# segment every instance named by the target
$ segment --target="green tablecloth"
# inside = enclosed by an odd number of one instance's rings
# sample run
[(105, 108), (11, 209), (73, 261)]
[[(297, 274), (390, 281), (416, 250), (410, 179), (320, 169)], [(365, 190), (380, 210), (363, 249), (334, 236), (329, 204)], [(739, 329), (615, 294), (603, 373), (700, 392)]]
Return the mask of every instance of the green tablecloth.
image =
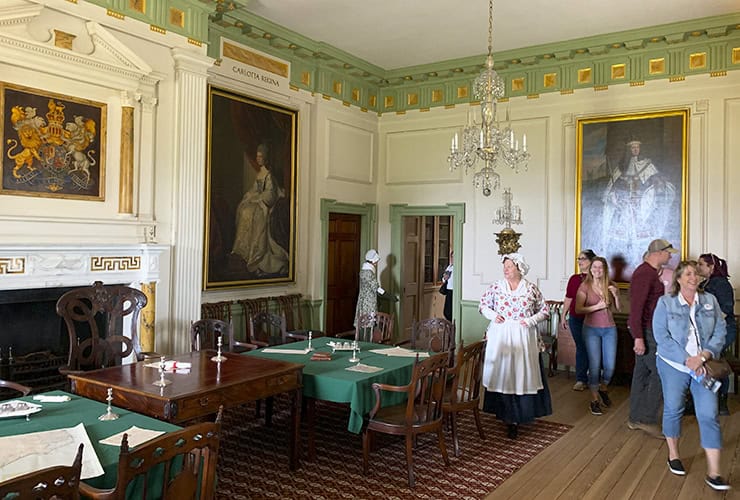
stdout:
[[(353, 351), (338, 351), (333, 354), (331, 361), (311, 361), (312, 353), (300, 354), (264, 353), (262, 349), (248, 352), (244, 354), (304, 364), (303, 375), (303, 396), (311, 398), (341, 403), (349, 403), (351, 411), (347, 430), (357, 434), (362, 430), (363, 418), (369, 413), (375, 402), (375, 397), (371, 387), (373, 383), (382, 383), (394, 385), (407, 385), (410, 380), (415, 357), (395, 357), (369, 352), (370, 349), (381, 349), (390, 347), (384, 345), (360, 342), (361, 350), (359, 354), (362, 364), (384, 368), (376, 373), (363, 373), (345, 370), (353, 364), (348, 361)], [(326, 344), (330, 341), (343, 341), (329, 337), (321, 337), (312, 341), (312, 346), (316, 352), (331, 352), (331, 347)], [(383, 395), (383, 406), (398, 404), (404, 401), (405, 395), (386, 391)], [(306, 341), (278, 346), (273, 346), (274, 349), (303, 349), (308, 345)]]
[[(84, 424), (87, 433), (104, 470), (105, 475), (85, 480), (87, 484), (99, 488), (113, 488), (117, 478), (117, 469), (120, 447), (100, 443), (99, 441), (135, 426), (141, 428), (168, 432), (181, 429), (180, 427), (114, 406), (113, 411), (121, 417), (111, 421), (101, 421), (97, 418), (106, 412), (107, 405), (96, 401), (60, 391), (54, 391), (44, 394), (55, 395), (69, 395), (72, 401), (59, 403), (35, 403), (43, 405), (42, 411), (31, 416), (29, 422), (22, 418), (10, 418), (0, 419), (0, 436), (18, 435), (51, 430), (74, 427), (80, 423)], [(141, 498), (141, 493), (135, 495), (133, 490), (129, 488), (130, 498)], [(31, 396), (19, 399), (33, 402)], [(69, 466), (73, 462), (74, 456), (69, 458)], [(91, 451), (84, 449), (83, 456)], [(132, 485), (135, 491), (136, 485)]]

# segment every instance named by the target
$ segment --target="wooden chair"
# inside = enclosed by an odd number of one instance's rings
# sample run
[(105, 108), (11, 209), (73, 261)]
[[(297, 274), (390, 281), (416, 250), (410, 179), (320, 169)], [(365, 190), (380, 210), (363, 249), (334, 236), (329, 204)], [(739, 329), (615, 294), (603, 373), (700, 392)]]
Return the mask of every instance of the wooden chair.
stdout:
[(546, 301), (550, 314), (548, 318), (538, 323), (537, 328), (539, 339), (544, 345), (545, 352), (548, 354), (548, 377), (554, 376), (557, 370), (558, 356), (558, 335), (560, 322), (563, 312), (563, 301)]
[(5, 397), (6, 394), (10, 394), (14, 391), (18, 392), (23, 396), (27, 396), (31, 392), (32, 388), (15, 382), (0, 379), (0, 399), (9, 399)]
[(71, 466), (53, 466), (16, 477), (0, 483), (0, 499), (31, 499), (35, 500), (42, 499), (76, 500), (80, 498), (79, 492), (82, 461), (83, 444), (80, 444), (75, 458)]
[[(375, 394), (375, 404), (371, 411), (363, 433), (363, 472), (367, 474), (369, 467), (369, 455), (374, 433), (383, 433), (404, 436), (408, 471), (408, 485), (413, 488), (415, 483), (413, 464), (413, 447), (418, 434), (436, 432), (439, 447), (446, 466), (450, 464), (445, 444), (442, 426), (443, 418), (442, 406), (447, 378), (448, 354), (444, 352), (415, 363), (410, 384), (403, 386), (373, 383), (372, 387)], [(382, 391), (406, 393), (407, 401), (397, 406), (382, 407)]]
[(448, 351), (451, 355), (450, 363), (454, 362), (455, 338), (455, 324), (443, 318), (430, 318), (419, 321), (412, 322), (412, 334), (410, 339), (396, 345), (410, 344), (412, 349), (423, 350), (434, 352), (441, 352)]
[(484, 440), (485, 436), (480, 419), (479, 409), (483, 362), (485, 351), (486, 341), (482, 340), (466, 347), (462, 343), (457, 354), (454, 367), (448, 372), (452, 377), (448, 387), (443, 406), (444, 415), (451, 425), (455, 457), (459, 456), (459, 448), (456, 416), (458, 412), (472, 410), (480, 438)]
[(394, 321), (395, 321), (394, 315), (382, 312), (377, 312), (376, 315), (375, 329), (373, 330), (372, 343), (391, 344), (393, 340)]
[[(127, 487), (135, 480), (141, 485), (145, 497), (167, 500), (214, 499), (215, 495), (216, 468), (221, 431), (221, 422), (223, 407), (220, 406), (216, 421), (195, 424), (178, 431), (167, 433), (143, 444), (133, 450), (129, 449), (127, 433), (122, 440), (117, 471), (117, 480), (114, 488), (102, 490), (80, 482), (80, 491), (83, 496), (97, 500), (122, 500), (126, 498)], [(179, 456), (182, 461), (180, 465), (176, 460)]]
[(347, 338), (357, 339), (363, 342), (372, 342), (373, 340), (376, 321), (376, 313), (364, 313), (359, 316), (355, 326), (355, 330), (351, 336)]
[[(120, 365), (123, 359), (133, 354), (137, 361), (143, 360), (146, 353), (142, 352), (138, 335), (139, 317), (141, 310), (147, 303), (147, 297), (139, 290), (121, 285), (104, 286), (102, 282), (97, 281), (91, 286), (70, 290), (61, 296), (56, 305), (57, 314), (63, 318), (68, 331), (70, 348), (67, 366), (59, 368), (62, 374), (77, 373), (109, 366)], [(131, 326), (124, 332), (124, 321)]]
[(218, 338), (222, 337), (222, 351), (230, 351), (232, 343), (232, 327), (230, 323), (217, 319), (206, 318), (195, 321), (191, 324), (191, 351), (209, 350), (216, 350)]
[(248, 342), (259, 347), (265, 347), (273, 345), (283, 344), (307, 339), (306, 335), (296, 333), (288, 332), (286, 328), (286, 320), (284, 315), (264, 311), (260, 311), (249, 317), (249, 337)]

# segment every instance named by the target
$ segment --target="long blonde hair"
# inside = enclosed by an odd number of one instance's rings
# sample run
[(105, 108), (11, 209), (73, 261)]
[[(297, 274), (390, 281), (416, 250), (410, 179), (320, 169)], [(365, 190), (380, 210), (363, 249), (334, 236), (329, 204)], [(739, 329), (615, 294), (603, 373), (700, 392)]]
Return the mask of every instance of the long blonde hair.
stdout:
[[(609, 269), (608, 264), (605, 258), (600, 256), (596, 256), (591, 260), (591, 264), (584, 280), (587, 286), (591, 286), (600, 290), (607, 307), (610, 307), (612, 302), (612, 298), (608, 288), (611, 283), (609, 276)], [(604, 277), (597, 282), (594, 278), (591, 271), (594, 262), (599, 261), (603, 264), (604, 272)]]

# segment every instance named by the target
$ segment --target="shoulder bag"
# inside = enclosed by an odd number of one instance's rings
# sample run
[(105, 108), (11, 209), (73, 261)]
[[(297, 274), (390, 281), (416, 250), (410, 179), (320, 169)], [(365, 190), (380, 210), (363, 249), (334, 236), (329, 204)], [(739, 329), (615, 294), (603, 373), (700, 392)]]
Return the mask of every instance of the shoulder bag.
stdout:
[(705, 362), (704, 365), (708, 376), (718, 380), (724, 379), (733, 373), (731, 368), (728, 362), (723, 358), (718, 359), (711, 359)]

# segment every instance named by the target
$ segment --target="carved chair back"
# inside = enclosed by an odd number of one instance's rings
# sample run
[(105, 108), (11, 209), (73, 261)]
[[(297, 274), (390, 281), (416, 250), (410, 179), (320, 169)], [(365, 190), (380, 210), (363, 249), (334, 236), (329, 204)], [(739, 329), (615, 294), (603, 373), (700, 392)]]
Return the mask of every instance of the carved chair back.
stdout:
[[(167, 500), (211, 499), (215, 497), (216, 468), (221, 431), (221, 420), (223, 407), (220, 407), (215, 423), (207, 422), (195, 424), (178, 431), (170, 432), (149, 441), (132, 450), (128, 446), (128, 435), (124, 433), (119, 457), (117, 481), (113, 490), (100, 490), (81, 482), (80, 489), (83, 496), (95, 499), (125, 499), (128, 485), (134, 481), (141, 485), (148, 498), (156, 498)], [(152, 473), (154, 467), (162, 469)], [(177, 465), (176, 460), (182, 460), (181, 465)]]
[(138, 361), (145, 359), (141, 349), (138, 333), (140, 313), (148, 300), (142, 291), (126, 286), (120, 285), (104, 286), (102, 282), (97, 281), (91, 286), (70, 290), (60, 297), (56, 306), (57, 314), (63, 318), (69, 335), (69, 352), (68, 365), (60, 370), (64, 373), (84, 371), (122, 364), (122, 360), (133, 354)]
[(206, 349), (215, 350), (218, 348), (218, 340), (220, 336), (222, 340), (222, 351), (226, 352), (231, 350), (232, 342), (232, 324), (218, 319), (206, 318), (195, 321), (191, 324), (191, 351), (208, 350)]
[(394, 323), (395, 319), (393, 314), (381, 312), (376, 312), (376, 319), (375, 328), (373, 331), (372, 341), (375, 343), (388, 344), (392, 343), (393, 339)]
[(76, 500), (80, 499), (79, 492), (80, 477), (82, 461), (83, 444), (80, 444), (75, 458), (71, 466), (53, 466), (30, 473), (22, 475), (0, 483), (0, 498), (36, 499), (65, 499)]
[(248, 342), (261, 347), (286, 343), (290, 341), (286, 328), (286, 321), (284, 315), (265, 311), (260, 311), (250, 316), (249, 321), (249, 337)]

